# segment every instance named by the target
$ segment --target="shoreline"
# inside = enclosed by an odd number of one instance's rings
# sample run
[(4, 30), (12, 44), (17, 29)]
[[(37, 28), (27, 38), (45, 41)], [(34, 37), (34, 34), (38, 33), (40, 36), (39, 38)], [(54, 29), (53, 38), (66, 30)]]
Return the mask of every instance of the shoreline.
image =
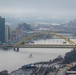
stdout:
[[(50, 59), (49, 61), (45, 61), (33, 63), (24, 65), (20, 68), (9, 73), (7, 72), (9, 71), (5, 70), (1, 71), (0, 73), (3, 72), (2, 73), (6, 72), (7, 74), (8, 75), (17, 75), (15, 74), (21, 75), (18, 73), (28, 73), (29, 70), (30, 74), (31, 75), (33, 72), (34, 74), (35, 69), (38, 69), (36, 71), (40, 68), (44, 67), (42, 68), (45, 69), (45, 70), (51, 66), (53, 64), (58, 62), (52, 62)], [(54, 70), (54, 66), (52, 66), (52, 70)], [(48, 74), (49, 69), (48, 71), (46, 71)]]

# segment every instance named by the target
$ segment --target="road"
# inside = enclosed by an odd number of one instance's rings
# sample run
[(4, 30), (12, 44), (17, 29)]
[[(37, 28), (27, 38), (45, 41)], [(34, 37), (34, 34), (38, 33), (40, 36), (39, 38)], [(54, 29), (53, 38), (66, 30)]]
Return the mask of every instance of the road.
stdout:
[(46, 75), (64, 75), (65, 75), (65, 72), (66, 68), (61, 68), (57, 73), (57, 74), (55, 73), (57, 72), (51, 72)]
[(46, 75), (55, 75), (55, 72), (50, 72)]
[(61, 68), (57, 73), (56, 75), (65, 75), (66, 67), (65, 68)]

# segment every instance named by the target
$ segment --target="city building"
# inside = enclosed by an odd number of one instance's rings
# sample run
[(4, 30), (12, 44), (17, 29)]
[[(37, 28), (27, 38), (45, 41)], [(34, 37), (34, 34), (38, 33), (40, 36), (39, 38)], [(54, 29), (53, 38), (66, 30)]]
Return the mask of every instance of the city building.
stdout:
[(12, 42), (20, 40), (22, 37), (23, 39), (23, 35), (24, 35), (21, 29), (22, 28), (17, 28), (13, 30), (12, 30), (10, 34), (10, 41)]
[(0, 41), (1, 43), (5, 43), (5, 18), (0, 17)]
[(21, 28), (16, 28), (16, 39), (19, 39), (23, 37), (23, 34)]
[(10, 27), (7, 25), (5, 25), (5, 42), (8, 44), (10, 41)]
[(10, 37), (10, 42), (12, 42), (16, 40), (16, 31), (14, 29), (12, 32), (11, 30)]

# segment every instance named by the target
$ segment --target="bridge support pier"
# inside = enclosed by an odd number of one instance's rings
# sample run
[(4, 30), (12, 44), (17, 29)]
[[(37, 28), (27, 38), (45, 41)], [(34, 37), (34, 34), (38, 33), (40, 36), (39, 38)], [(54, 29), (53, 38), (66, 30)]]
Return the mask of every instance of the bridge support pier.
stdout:
[(73, 48), (73, 50), (76, 50), (76, 48)]
[(19, 51), (19, 47), (17, 47), (17, 51)]
[(19, 51), (19, 47), (15, 48), (14, 47), (14, 51)]
[(17, 49), (14, 48), (13, 50), (15, 51)]

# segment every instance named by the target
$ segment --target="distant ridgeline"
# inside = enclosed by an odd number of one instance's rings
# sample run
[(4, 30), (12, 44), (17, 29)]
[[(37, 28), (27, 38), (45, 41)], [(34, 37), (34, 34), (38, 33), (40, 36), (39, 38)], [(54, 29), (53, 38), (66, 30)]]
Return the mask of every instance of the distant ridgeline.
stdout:
[(68, 63), (75, 62), (76, 60), (76, 50), (75, 49), (65, 54), (63, 63)]

